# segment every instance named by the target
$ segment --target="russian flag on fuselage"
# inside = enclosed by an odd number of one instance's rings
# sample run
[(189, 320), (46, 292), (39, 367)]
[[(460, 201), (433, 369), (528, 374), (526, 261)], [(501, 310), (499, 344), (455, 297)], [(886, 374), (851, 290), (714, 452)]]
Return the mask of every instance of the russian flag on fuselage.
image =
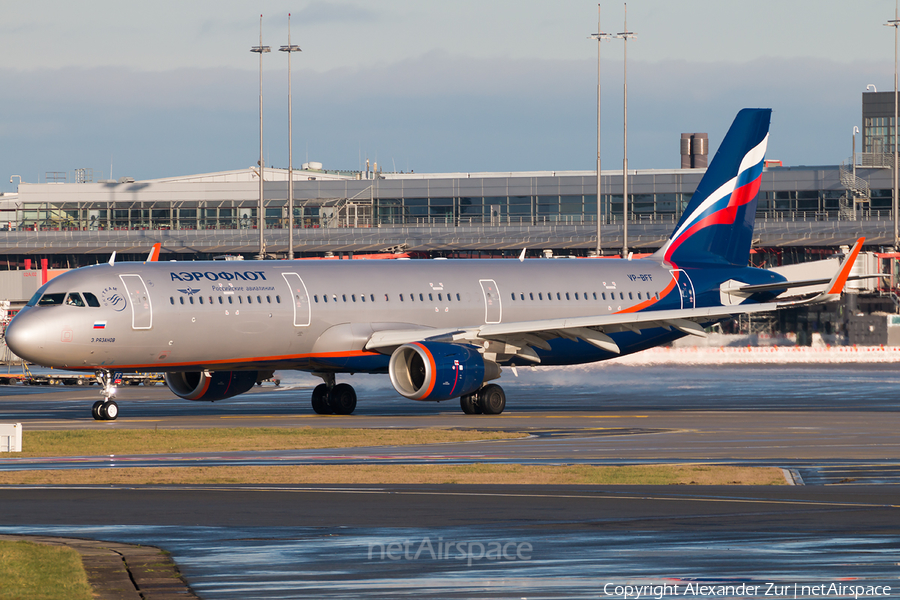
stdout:
[(744, 266), (748, 263), (757, 203), (757, 195), (760, 185), (768, 136), (771, 109), (744, 109), (739, 112), (683, 214), (671, 237), (656, 255), (674, 265), (721, 263)]

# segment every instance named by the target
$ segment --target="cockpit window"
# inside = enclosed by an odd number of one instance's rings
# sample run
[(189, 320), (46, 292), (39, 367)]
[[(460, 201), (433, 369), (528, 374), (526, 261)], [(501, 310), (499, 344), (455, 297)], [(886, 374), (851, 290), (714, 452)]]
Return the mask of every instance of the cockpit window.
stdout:
[(82, 307), (86, 306), (84, 301), (79, 293), (71, 292), (73, 293), (69, 293), (66, 299), (66, 305), (71, 306)]
[(65, 293), (49, 293), (43, 295), (40, 299), (38, 303), (39, 306), (48, 306), (61, 305), (66, 295)]
[(83, 295), (86, 302), (89, 307), (100, 307), (99, 301), (95, 295), (89, 292), (85, 292)]

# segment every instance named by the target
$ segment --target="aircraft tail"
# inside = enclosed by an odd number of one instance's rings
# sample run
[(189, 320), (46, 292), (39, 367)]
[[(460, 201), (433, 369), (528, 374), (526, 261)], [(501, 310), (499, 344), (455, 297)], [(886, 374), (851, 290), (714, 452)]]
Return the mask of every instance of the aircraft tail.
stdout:
[(757, 204), (757, 195), (760, 185), (768, 136), (771, 109), (743, 109), (738, 113), (669, 240), (654, 256), (675, 265), (704, 264), (714, 263), (744, 266), (748, 264)]

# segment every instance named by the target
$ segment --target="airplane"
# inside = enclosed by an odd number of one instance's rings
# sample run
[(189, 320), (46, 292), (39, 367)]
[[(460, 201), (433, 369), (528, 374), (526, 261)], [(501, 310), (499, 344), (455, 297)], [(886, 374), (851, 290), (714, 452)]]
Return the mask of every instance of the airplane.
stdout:
[[(419, 402), (458, 399), (464, 414), (501, 414), (507, 404), (504, 390), (494, 382), (505, 368), (533, 365), (570, 365), (606, 360), (664, 344), (686, 335), (705, 335), (704, 328), (727, 318), (838, 299), (863, 242), (860, 238), (831, 280), (789, 281), (777, 272), (747, 266), (772, 109), (742, 109), (736, 117), (673, 232), (661, 249), (646, 258), (540, 259), (517, 260), (251, 261), (159, 262), (152, 251), (146, 262), (115, 262), (79, 268), (58, 276), (41, 287), (8, 326), (5, 340), (15, 354), (36, 364), (77, 371), (94, 371), (103, 389), (91, 412), (96, 420), (114, 420), (120, 412), (115, 401), (115, 373), (139, 371), (164, 372), (167, 386), (177, 396), (192, 401), (216, 401), (244, 393), (277, 370), (294, 369), (310, 372), (324, 379), (312, 392), (311, 405), (316, 414), (352, 414), (358, 401), (353, 386), (335, 381), (338, 374), (386, 373), (398, 394)], [(825, 284), (814, 297), (779, 298), (791, 288)]]

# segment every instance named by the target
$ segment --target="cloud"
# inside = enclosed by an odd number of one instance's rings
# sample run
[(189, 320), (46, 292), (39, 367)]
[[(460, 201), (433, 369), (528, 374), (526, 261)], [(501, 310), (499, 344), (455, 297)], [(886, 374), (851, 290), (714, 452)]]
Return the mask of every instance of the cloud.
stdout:
[[(318, 72), (295, 65), (293, 81), (295, 165), (307, 158), (324, 162), (327, 168), (356, 168), (367, 155), (387, 168), (422, 172), (556, 170), (593, 169), (596, 153), (596, 63), (592, 60), (472, 58), (437, 51), (388, 64)], [(0, 98), (5, 110), (0, 115), (0, 184), (15, 172), (32, 182), (45, 170), (71, 170), (80, 166), (106, 171), (110, 153), (116, 154), (117, 172), (147, 178), (247, 167), (258, 153), (257, 73), (254, 69), (196, 68), (150, 71), (121, 68), (0, 70)], [(651, 62), (635, 61), (629, 64), (629, 166), (633, 168), (678, 168), (680, 132), (708, 132), (713, 153), (738, 110), (749, 105), (774, 108), (769, 155), (791, 164), (835, 164), (849, 156), (852, 126), (859, 125), (861, 95), (867, 83), (889, 81), (891, 73), (867, 63), (839, 64), (822, 59), (758, 60), (743, 63)], [(265, 153), (268, 164), (287, 165), (287, 75), (282, 67), (265, 72)], [(603, 167), (620, 168), (622, 157), (622, 63), (603, 62)]]
[(330, 23), (375, 23), (383, 19), (384, 14), (361, 6), (348, 3), (334, 2), (314, 2), (295, 13), (299, 21), (308, 26)]

